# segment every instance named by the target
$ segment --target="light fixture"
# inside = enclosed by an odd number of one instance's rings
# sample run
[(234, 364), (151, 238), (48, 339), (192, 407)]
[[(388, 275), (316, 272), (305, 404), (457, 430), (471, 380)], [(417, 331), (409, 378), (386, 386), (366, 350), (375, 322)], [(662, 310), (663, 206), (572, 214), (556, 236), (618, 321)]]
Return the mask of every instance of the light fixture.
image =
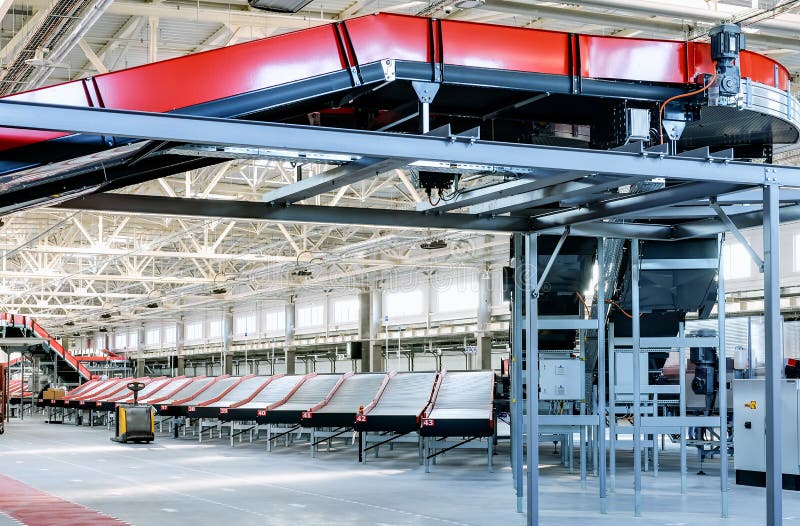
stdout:
[(434, 250), (443, 249), (448, 246), (446, 241), (442, 239), (432, 239), (434, 240), (424, 242), (420, 244), (420, 248), (426, 250)]
[(254, 8), (269, 11), (292, 13), (296, 13), (311, 2), (311, 0), (248, 0), (249, 5)]

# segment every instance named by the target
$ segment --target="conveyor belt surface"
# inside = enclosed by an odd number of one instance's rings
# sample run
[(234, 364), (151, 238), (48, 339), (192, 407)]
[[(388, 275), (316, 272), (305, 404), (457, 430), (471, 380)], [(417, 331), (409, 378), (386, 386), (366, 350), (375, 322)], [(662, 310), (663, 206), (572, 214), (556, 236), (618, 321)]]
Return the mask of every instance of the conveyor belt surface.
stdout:
[(422, 436), (490, 436), (493, 432), (493, 401), (494, 373), (490, 371), (476, 371), (474, 372), (448, 372), (443, 374), (436, 396), (426, 418), (423, 419), (421, 430)]
[(257, 413), (257, 423), (299, 423), (303, 412), (324, 400), (331, 390), (342, 377), (342, 374), (321, 374), (306, 379), (302, 384), (286, 402), (271, 410)]
[(353, 426), (355, 422), (355, 417), (361, 406), (365, 406), (373, 400), (382, 384), (387, 378), (386, 374), (365, 373), (347, 377), (333, 394), (328, 402), (310, 412), (310, 418), (303, 418), (302, 425), (312, 427), (332, 427)]
[(158, 395), (147, 400), (142, 400), (143, 403), (147, 403), (168, 406), (178, 401), (194, 395), (216, 379), (212, 377), (197, 377), (187, 379), (188, 381), (175, 391), (160, 397)]
[(253, 376), (244, 378), (228, 392), (216, 400), (207, 399), (211, 401), (193, 403), (188, 408), (188, 416), (195, 418), (214, 418), (220, 416), (220, 409), (227, 408), (252, 398), (263, 390), (267, 385), (278, 378), (263, 376)]
[(42, 404), (36, 404), (43, 407), (45, 406), (54, 407), (65, 407), (65, 401), (72, 397), (76, 397), (83, 393), (86, 393), (96, 388), (101, 384), (108, 381), (107, 379), (103, 379), (95, 378), (97, 379), (90, 380), (83, 384), (67, 392), (63, 398), (58, 400), (42, 400)]
[(251, 400), (243, 404), (232, 407), (226, 411), (220, 412), (219, 419), (225, 421), (237, 420), (240, 421), (246, 421), (255, 420), (259, 410), (263, 411), (268, 410), (273, 404), (278, 404), (292, 392), (306, 377), (305, 375), (293, 375), (289, 376), (282, 376), (275, 378)]
[(399, 373), (392, 377), (374, 407), (365, 410), (365, 415), (356, 425), (356, 429), (362, 431), (392, 431), (400, 433), (410, 432), (418, 428), (420, 417), (430, 401), (437, 373), (433, 372), (421, 372), (419, 373)]

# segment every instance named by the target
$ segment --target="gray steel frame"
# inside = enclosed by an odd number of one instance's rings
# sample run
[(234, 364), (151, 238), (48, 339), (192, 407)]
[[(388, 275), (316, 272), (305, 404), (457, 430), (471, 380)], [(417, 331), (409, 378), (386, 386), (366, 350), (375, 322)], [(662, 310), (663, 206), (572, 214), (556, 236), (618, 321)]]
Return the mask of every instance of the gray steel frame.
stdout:
[[(620, 179), (620, 187), (643, 179), (664, 178), (668, 186), (660, 192), (604, 199), (590, 187), (570, 194), (570, 202), (579, 203), (581, 196), (591, 197), (588, 204), (567, 205), (557, 213), (518, 210), (515, 217), (496, 217), (487, 195), (481, 196), (481, 214), (450, 214), (436, 208), (402, 215), (393, 210), (349, 210), (345, 208), (291, 206), (280, 208), (262, 204), (202, 202), (204, 210), (183, 199), (164, 200), (147, 196), (94, 196), (70, 203), (66, 207), (164, 214), (164, 210), (192, 216), (226, 216), (273, 220), (324, 222), (326, 214), (336, 211), (336, 223), (404, 225), (443, 228), (527, 232), (527, 274), (536, 276), (537, 233), (561, 232), (564, 225), (572, 225), (571, 235), (670, 240), (724, 233), (732, 224), (739, 228), (764, 225), (764, 271), (767, 361), (767, 525), (781, 523), (780, 423), (776, 410), (781, 365), (778, 248), (779, 221), (800, 219), (800, 205), (795, 195), (787, 196), (788, 206), (781, 207), (780, 186), (795, 185), (800, 168), (736, 162), (721, 156), (691, 152), (689, 156), (669, 156), (662, 147), (627, 146), (623, 151), (598, 151), (482, 141), (471, 137), (406, 135), (187, 116), (1, 101), (0, 126), (62, 131), (193, 144), (281, 149), (305, 152), (346, 154), (363, 158), (387, 160), (385, 166), (405, 165), (419, 160), (497, 167), (496, 159), (502, 159), (504, 171), (517, 171), (534, 180), (572, 171), (578, 180), (603, 180), (602, 175)], [(683, 222), (691, 215), (674, 204), (717, 198), (717, 202), (732, 205), (753, 201), (752, 193), (740, 191), (763, 189), (763, 210), (731, 215), (728, 222), (717, 218)], [(538, 385), (538, 355), (536, 333), (538, 329), (537, 300), (528, 281), (528, 385)], [(538, 415), (531, 408), (539, 401), (536, 388), (528, 400), (528, 466), (537, 466)], [(623, 214), (639, 213), (656, 208), (662, 209), (659, 215), (670, 224), (607, 223), (606, 219)], [(538, 469), (528, 469), (527, 507), (529, 524), (538, 524)], [(351, 175), (355, 166), (328, 174), (330, 184), (340, 184), (335, 174)], [(634, 301), (634, 336), (638, 340), (638, 301)], [(299, 186), (286, 192), (313, 195)], [(641, 481), (637, 479), (637, 510)], [(294, 198), (276, 199), (284, 204)], [(522, 464), (517, 462), (517, 476)]]

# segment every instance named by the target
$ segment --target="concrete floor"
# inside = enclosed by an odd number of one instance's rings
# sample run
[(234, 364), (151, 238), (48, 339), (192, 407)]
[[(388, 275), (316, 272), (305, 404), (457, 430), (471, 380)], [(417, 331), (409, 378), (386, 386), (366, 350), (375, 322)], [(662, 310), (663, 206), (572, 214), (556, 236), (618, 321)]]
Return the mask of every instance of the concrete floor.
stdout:
[[(524, 525), (524, 516), (516, 513), (507, 448), (502, 447), (495, 459), (495, 473), (487, 473), (484, 455), (478, 450), (450, 452), (426, 475), (416, 461), (416, 449), (402, 445), (363, 466), (356, 464), (354, 448), (324, 449), (312, 460), (307, 446), (280, 447), (267, 455), (263, 441), (230, 448), (226, 439), (197, 443), (195, 439), (160, 436), (152, 445), (124, 445), (111, 442), (106, 428), (79, 428), (72, 425), (47, 425), (38, 417), (28, 417), (22, 422), (13, 419), (0, 439), (0, 472), (42, 490), (137, 525), (209, 524), (264, 525), (496, 525)], [(689, 494), (679, 495), (678, 456), (674, 447), (662, 454), (662, 470), (656, 479), (649, 473), (644, 475), (643, 518), (632, 517), (631, 453), (620, 452), (616, 492), (609, 495), (609, 514), (598, 514), (597, 481), (591, 477), (583, 490), (577, 475), (569, 475), (552, 454), (552, 446), (541, 445), (541, 523), (545, 525), (575, 524), (734, 525), (764, 524), (764, 489), (730, 485), (730, 519), (719, 519), (718, 462), (705, 463), (706, 476), (697, 476), (694, 458), (690, 463)], [(800, 523), (800, 493), (784, 491), (784, 512), (786, 524)], [(0, 526), (18, 524), (0, 512)]]

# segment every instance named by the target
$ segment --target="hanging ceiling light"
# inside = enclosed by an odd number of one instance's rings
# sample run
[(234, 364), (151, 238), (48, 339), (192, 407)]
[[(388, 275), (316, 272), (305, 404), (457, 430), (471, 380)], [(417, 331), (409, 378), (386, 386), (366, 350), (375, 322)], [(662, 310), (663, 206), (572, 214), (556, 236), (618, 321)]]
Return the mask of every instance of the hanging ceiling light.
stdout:
[(248, 0), (249, 5), (254, 8), (269, 11), (291, 13), (295, 13), (299, 11), (304, 7), (309, 4), (311, 0)]
[(420, 248), (426, 250), (434, 250), (443, 249), (447, 247), (448, 245), (446, 241), (442, 239), (432, 239), (434, 240), (427, 241), (420, 244)]

